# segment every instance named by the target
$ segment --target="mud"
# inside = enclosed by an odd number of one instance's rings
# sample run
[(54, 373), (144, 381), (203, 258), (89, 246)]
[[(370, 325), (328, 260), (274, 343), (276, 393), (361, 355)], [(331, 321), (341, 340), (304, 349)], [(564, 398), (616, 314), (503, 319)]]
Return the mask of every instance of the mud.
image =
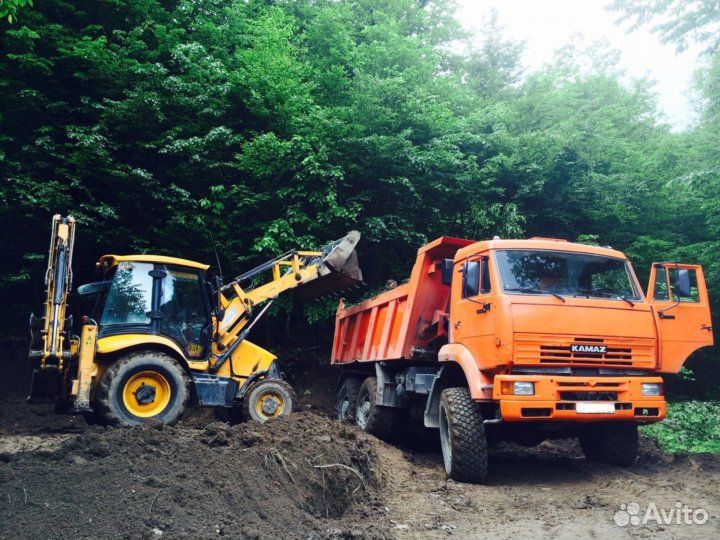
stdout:
[(17, 434), (0, 437), (0, 510), (1, 536), (11, 538), (132, 538), (156, 536), (206, 538), (225, 536), (236, 538), (324, 538), (345, 537), (384, 538), (383, 531), (370, 528), (368, 518), (385, 512), (377, 497), (376, 442), (353, 428), (349, 429), (325, 417), (302, 413), (262, 426), (250, 423), (232, 426), (216, 421), (201, 429), (182, 425), (171, 428), (158, 423), (123, 429), (88, 428), (80, 434), (52, 432), (42, 436)]
[[(641, 455), (635, 467), (624, 469), (585, 462), (575, 441), (550, 441), (533, 448), (502, 444), (492, 450), (489, 477), (483, 485), (464, 485), (445, 479), (435, 433), (421, 430), (397, 432), (390, 441), (381, 441), (329, 418), (334, 409), (335, 375), (327, 369), (296, 369), (288, 374), (299, 395), (301, 412), (264, 425), (249, 423), (231, 426), (218, 421), (210, 411), (195, 411), (175, 426), (147, 425), (135, 428), (111, 429), (87, 426), (81, 418), (55, 415), (50, 405), (28, 405), (23, 401), (27, 372), (16, 363), (0, 383), (0, 538), (393, 538), (404, 539), (439, 538), (720, 538), (720, 459), (715, 455), (665, 455), (652, 440), (643, 438)], [(708, 512), (708, 521), (701, 525), (644, 523), (618, 526), (612, 518), (631, 502), (639, 505), (641, 520), (649, 503), (670, 512), (678, 503)]]

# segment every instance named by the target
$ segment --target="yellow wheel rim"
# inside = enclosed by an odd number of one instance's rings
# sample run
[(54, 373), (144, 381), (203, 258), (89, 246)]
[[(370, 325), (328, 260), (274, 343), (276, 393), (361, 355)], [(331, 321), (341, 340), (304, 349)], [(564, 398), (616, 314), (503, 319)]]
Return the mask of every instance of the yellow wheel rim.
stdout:
[(256, 412), (260, 417), (269, 418), (277, 417), (282, 415), (285, 407), (285, 400), (281, 393), (271, 389), (264, 391), (258, 396), (255, 404)]
[(171, 395), (171, 389), (168, 380), (160, 373), (153, 371), (143, 371), (133, 375), (126, 383), (122, 391), (122, 396), (123, 402), (128, 412), (137, 417), (146, 418), (152, 417), (161, 413), (166, 407), (170, 401)]

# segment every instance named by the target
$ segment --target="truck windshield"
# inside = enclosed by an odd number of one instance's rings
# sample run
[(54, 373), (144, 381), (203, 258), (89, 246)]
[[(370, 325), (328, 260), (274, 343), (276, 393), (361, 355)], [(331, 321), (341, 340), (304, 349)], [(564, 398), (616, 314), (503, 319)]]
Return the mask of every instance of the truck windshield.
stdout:
[(639, 301), (641, 297), (639, 289), (627, 262), (623, 259), (578, 253), (536, 250), (503, 250), (495, 252), (504, 291), (510, 294), (542, 294), (572, 297), (603, 298)]

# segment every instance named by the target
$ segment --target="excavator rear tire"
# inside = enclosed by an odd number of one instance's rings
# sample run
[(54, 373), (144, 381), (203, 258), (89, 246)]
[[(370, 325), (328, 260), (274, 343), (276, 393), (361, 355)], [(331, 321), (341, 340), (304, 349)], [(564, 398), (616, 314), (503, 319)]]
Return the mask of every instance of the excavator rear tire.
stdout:
[(448, 476), (454, 480), (462, 482), (475, 483), (483, 481), (487, 475), (488, 459), (487, 439), (480, 407), (472, 398), (468, 388), (462, 387), (445, 388), (441, 394), (439, 410), (439, 427), (442, 453), (445, 469)]
[(155, 419), (167, 424), (174, 424), (181, 416), (187, 405), (190, 394), (188, 377), (183, 368), (170, 356), (162, 352), (149, 350), (131, 352), (119, 359), (106, 369), (99, 382), (93, 407), (102, 423), (113, 425), (136, 425)]
[(343, 422), (353, 422), (355, 419), (355, 411), (357, 404), (358, 394), (363, 381), (359, 378), (345, 378), (338, 391), (337, 404), (337, 419)]
[(243, 410), (245, 418), (251, 419), (261, 423), (264, 423), (274, 418), (290, 414), (293, 410), (297, 402), (297, 398), (293, 389), (288, 383), (281, 379), (263, 379), (252, 385), (243, 399)]
[(376, 403), (377, 382), (375, 377), (367, 377), (362, 383), (358, 391), (355, 409), (355, 421), (358, 426), (366, 432), (379, 437), (387, 436), (392, 430), (395, 424), (396, 418), (396, 409), (389, 407), (381, 406)]

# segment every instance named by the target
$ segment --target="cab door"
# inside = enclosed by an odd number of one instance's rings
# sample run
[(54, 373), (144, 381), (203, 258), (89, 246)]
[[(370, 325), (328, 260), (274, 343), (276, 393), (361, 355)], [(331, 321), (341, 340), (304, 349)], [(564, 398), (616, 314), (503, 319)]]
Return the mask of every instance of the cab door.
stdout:
[(453, 280), (454, 286), (452, 294), (452, 302), (450, 324), (450, 338), (452, 342), (460, 343), (464, 345), (470, 350), (482, 369), (489, 366), (484, 364), (494, 364), (495, 348), (494, 344), (495, 332), (495, 310), (493, 289), (491, 281), (490, 260), (486, 254), (472, 257), (464, 261), (456, 263), (454, 272), (461, 274), (461, 279)]
[(660, 343), (659, 355), (659, 369), (663, 372), (674, 373), (678, 372), (690, 354), (699, 348), (713, 344), (713, 337), (709, 304), (705, 280), (701, 266), (675, 263), (653, 263), (650, 275), (647, 297), (652, 306)]

